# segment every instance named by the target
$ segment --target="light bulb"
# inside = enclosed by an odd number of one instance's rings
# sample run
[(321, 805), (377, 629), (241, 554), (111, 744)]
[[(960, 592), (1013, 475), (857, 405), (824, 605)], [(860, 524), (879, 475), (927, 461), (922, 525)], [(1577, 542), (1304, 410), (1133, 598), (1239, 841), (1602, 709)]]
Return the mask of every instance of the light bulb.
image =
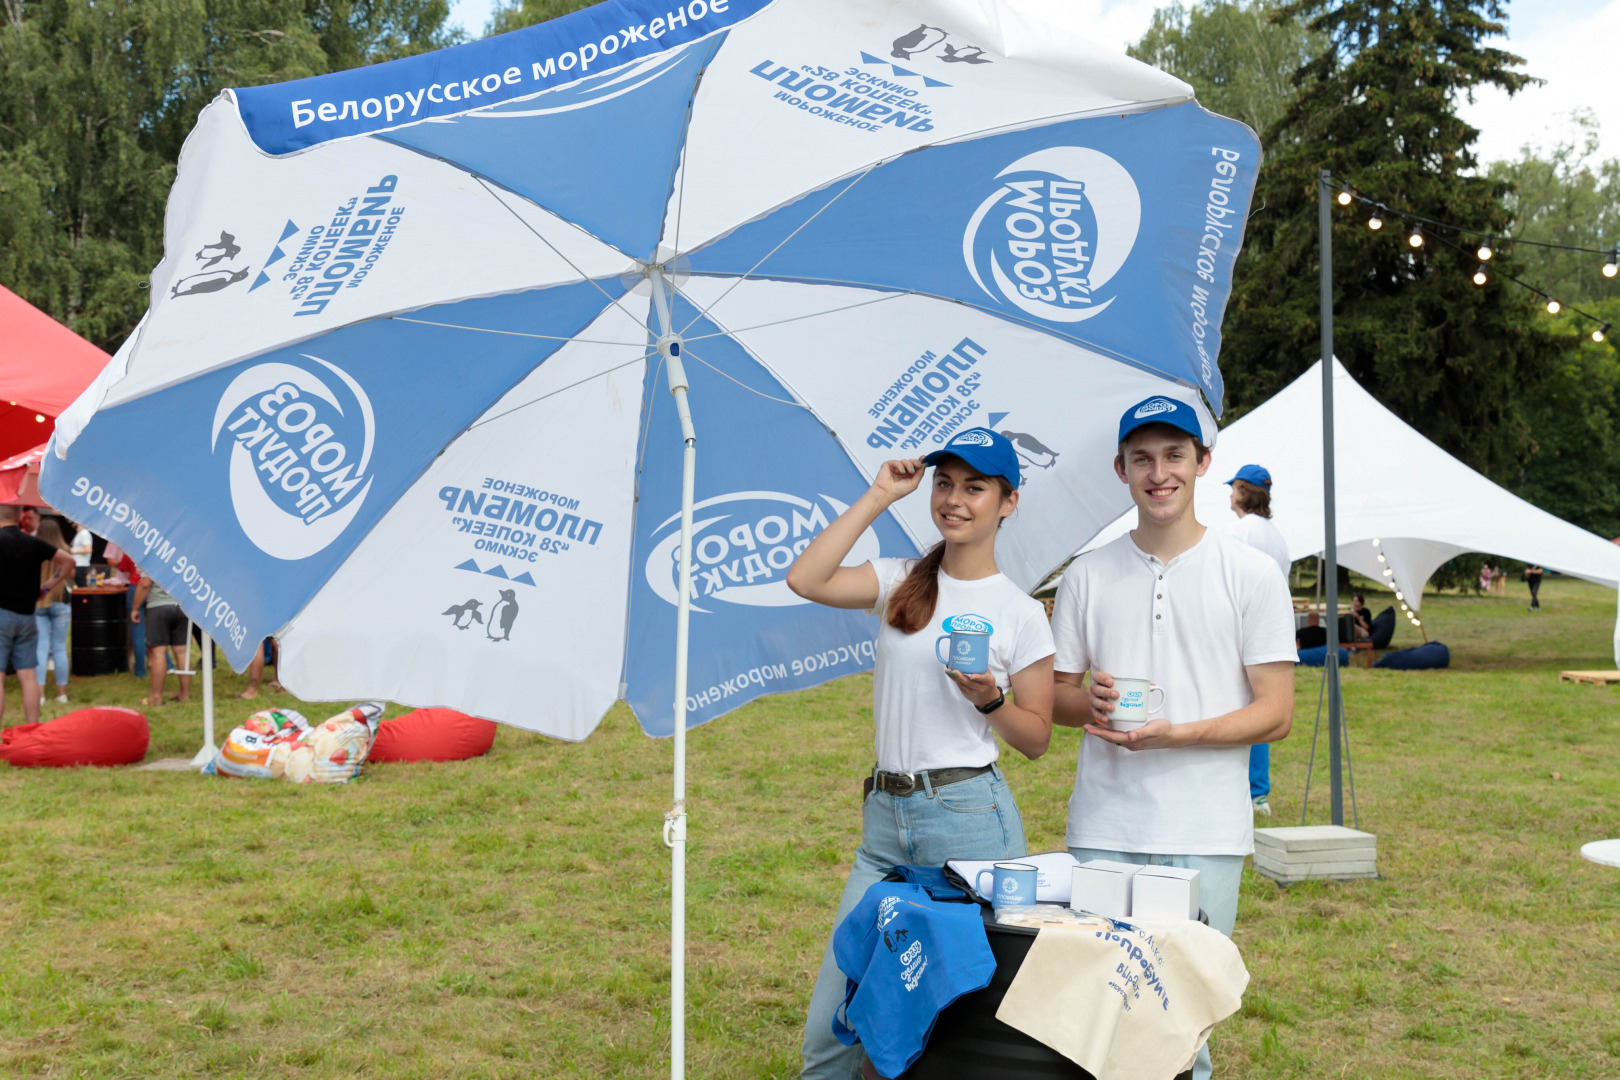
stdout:
[(1393, 577), (1393, 570), (1389, 568), (1383, 569), (1383, 575), (1387, 577)]
[(1620, 270), (1620, 254), (1611, 249), (1606, 258), (1602, 270), (1602, 275), (1608, 278), (1613, 278)]
[(1340, 191), (1337, 197), (1339, 204), (1343, 206), (1348, 206), (1352, 200), (1352, 196), (1349, 189), (1345, 188)]
[(1379, 547), (1381, 542), (1379, 538), (1374, 538), (1371, 543), (1374, 548)]
[(1472, 277), (1473, 282), (1478, 286), (1483, 286), (1487, 283), (1488, 279), (1483, 263), (1477, 267)]
[(38, 423), (43, 423), (45, 419), (44, 415), (40, 414), (35, 414), (35, 421)]
[(1489, 261), (1493, 255), (1493, 251), (1490, 245), (1490, 240), (1488, 239), (1481, 243), (1477, 251), (1477, 255), (1480, 261)]
[(1546, 309), (1549, 314), (1556, 315), (1561, 309), (1561, 305), (1559, 301), (1553, 298), (1549, 298), (1546, 305)]
[(1413, 622), (1414, 625), (1420, 627), (1422, 626), (1421, 620), (1414, 619)]
[(1383, 221), (1375, 210), (1368, 219), (1368, 227), (1374, 231), (1381, 229)]
[(1415, 249), (1422, 247), (1424, 242), (1423, 236), (1419, 227), (1414, 226), (1408, 238), (1408, 242), (1411, 247)]
[(1594, 342), (1602, 342), (1605, 338), (1605, 332), (1609, 329), (1611, 324), (1605, 323), (1602, 327), (1594, 329), (1592, 332), (1591, 337)]
[(1377, 556), (1377, 560), (1381, 563), (1383, 563), (1387, 561), (1385, 556), (1380, 552)]
[(1399, 601), (1404, 601), (1404, 596), (1399, 590), (1395, 594), (1395, 598)]

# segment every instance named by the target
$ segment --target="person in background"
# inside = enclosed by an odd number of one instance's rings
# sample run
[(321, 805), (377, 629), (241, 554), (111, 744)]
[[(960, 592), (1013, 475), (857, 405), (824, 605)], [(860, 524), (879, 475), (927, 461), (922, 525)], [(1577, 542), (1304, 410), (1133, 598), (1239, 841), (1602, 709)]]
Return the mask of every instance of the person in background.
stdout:
[[(968, 428), (927, 457), (886, 461), (868, 491), (811, 542), (790, 568), (787, 584), (800, 597), (833, 607), (868, 611), (881, 617), (875, 647), (873, 695), (876, 764), (863, 783), (862, 836), (833, 924), (836, 928), (876, 882), (897, 865), (942, 866), (949, 858), (1004, 859), (1027, 853), (1022, 817), (997, 761), (997, 735), (1030, 760), (1045, 753), (1051, 736), (1052, 637), (1043, 606), (999, 572), (995, 559), (996, 532), (1019, 504), (1020, 462), (1011, 440), (986, 428)], [(843, 1046), (831, 1026), (847, 987), (828, 941), (809, 1006), (803, 1043), (803, 1076), (809, 1080), (849, 1080), (860, 1075), (861, 1048)], [(841, 565), (857, 541), (895, 502), (917, 490), (927, 475), (932, 521), (943, 538), (920, 559), (881, 558), (852, 566)], [(935, 654), (941, 627), (950, 634), (954, 619), (986, 636), (987, 663), (984, 673), (966, 674), (948, 667)]]
[(94, 538), (90, 531), (74, 522), (72, 526), (73, 538), (70, 548), (76, 567), (90, 567)]
[[(41, 688), (38, 678), (38, 632), (35, 614), (37, 601), (73, 573), (72, 559), (68, 553), (23, 532), (19, 526), (20, 512), (16, 506), (0, 506), (0, 673), (8, 662), (16, 671), (22, 695), (25, 723), (38, 723), (40, 714)], [(0, 721), (3, 721), (5, 702), (4, 679), (0, 675)], [(41, 568), (53, 563), (53, 571), (42, 580)]]
[(1479, 572), (1479, 587), (1481, 592), (1488, 594), (1491, 590), (1492, 585), (1495, 575), (1495, 573), (1489, 563), (1482, 563)]
[(22, 531), (31, 536), (37, 536), (39, 526), (41, 519), (38, 509), (34, 507), (21, 507), (18, 524)]
[[(55, 701), (60, 704), (68, 703), (67, 693), (69, 682), (68, 634), (70, 620), (68, 593), (72, 578), (71, 573), (41, 594), (34, 611), (38, 636), (37, 662), (37, 677), (42, 697), (45, 687), (48, 660), (53, 662), (57, 692)], [(60, 551), (68, 550), (56, 519), (46, 518), (40, 524), (37, 538)], [(41, 585), (45, 585), (55, 577), (56, 563), (54, 557), (51, 564), (41, 567)]]
[[(1271, 498), (1272, 478), (1267, 469), (1256, 464), (1242, 466), (1227, 483), (1231, 487), (1230, 506), (1239, 519), (1229, 530), (1229, 535), (1268, 555), (1278, 564), (1286, 582), (1291, 566), (1285, 539), (1272, 520)], [(1250, 745), (1249, 774), (1251, 804), (1255, 812), (1264, 816), (1272, 816), (1269, 801), (1270, 779), (1268, 742)]]
[[(132, 620), (146, 623), (147, 665), (150, 676), (150, 693), (143, 703), (149, 706), (163, 705), (163, 694), (168, 665), (166, 650), (173, 647), (177, 660), (188, 643), (190, 622), (176, 599), (164, 587), (149, 576), (143, 574), (135, 595)], [(179, 702), (187, 702), (190, 695), (191, 675), (182, 673), (179, 677)]]
[[(238, 697), (242, 700), (253, 700), (258, 697), (261, 681), (266, 664), (266, 652), (269, 651), (274, 661), (277, 647), (273, 638), (266, 637), (256, 652), (247, 670), (248, 686)], [(285, 692), (278, 680), (272, 678), (269, 685), (269, 690), (274, 693)]]
[(1296, 647), (1301, 651), (1311, 648), (1325, 648), (1327, 641), (1327, 632), (1321, 625), (1321, 618), (1319, 612), (1311, 611), (1307, 617), (1307, 625), (1296, 630)]
[(1531, 600), (1528, 610), (1533, 611), (1542, 610), (1539, 601), (1539, 589), (1543, 580), (1544, 568), (1536, 564), (1531, 564), (1526, 567), (1525, 578), (1529, 589)]
[(107, 543), (104, 556), (108, 564), (124, 577), (127, 583), (126, 602), (126, 612), (129, 622), (134, 674), (138, 679), (147, 677), (146, 625), (139, 616), (140, 608), (136, 598), (142, 576), (132, 559), (117, 544)]
[(1366, 605), (1364, 595), (1356, 592), (1352, 597), (1351, 626), (1353, 635), (1352, 640), (1358, 641), (1371, 639), (1373, 614)]
[[(1211, 464), (1197, 412), (1186, 403), (1158, 395), (1127, 410), (1121, 419), (1114, 470), (1138, 508), (1136, 529), (1075, 559), (1062, 577), (1052, 623), (1056, 649), (1054, 722), (1083, 729), (1064, 843), (1074, 858), (1175, 866), (1199, 870), (1199, 899), (1212, 928), (1232, 936), (1244, 861), (1254, 848), (1247, 778), (1248, 746), (1288, 736), (1294, 708), (1294, 622), (1287, 581), (1271, 558), (1226, 534), (1207, 529), (1195, 519), (1194, 486)], [(1114, 676), (1151, 679), (1165, 691), (1164, 710), (1133, 731), (1113, 731), (1109, 721), (1118, 699)], [(1193, 1071), (1194, 1080), (1208, 1080), (1212, 1069), (1207, 1045), (1200, 1049)]]

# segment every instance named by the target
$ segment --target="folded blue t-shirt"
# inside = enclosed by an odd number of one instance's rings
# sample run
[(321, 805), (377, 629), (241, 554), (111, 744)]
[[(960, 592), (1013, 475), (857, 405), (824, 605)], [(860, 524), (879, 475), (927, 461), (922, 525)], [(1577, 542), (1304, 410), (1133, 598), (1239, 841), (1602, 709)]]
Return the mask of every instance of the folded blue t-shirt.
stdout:
[(923, 1051), (939, 1013), (959, 997), (988, 985), (996, 968), (978, 904), (936, 903), (922, 885), (879, 881), (834, 931), (834, 957), (847, 980), (842, 1019), (834, 1016), (833, 1033), (847, 1046), (860, 1042), (880, 1075), (897, 1076), (905, 1072)]

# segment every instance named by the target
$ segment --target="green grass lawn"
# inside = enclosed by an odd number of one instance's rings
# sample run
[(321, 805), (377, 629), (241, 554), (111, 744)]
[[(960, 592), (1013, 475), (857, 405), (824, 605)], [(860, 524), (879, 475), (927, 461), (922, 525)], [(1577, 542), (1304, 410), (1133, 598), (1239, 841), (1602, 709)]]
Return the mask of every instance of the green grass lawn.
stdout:
[[(659, 836), (668, 799), (669, 742), (647, 739), (621, 706), (584, 745), (563, 744), (504, 727), (487, 758), (445, 765), (372, 765), (348, 787), (320, 788), (129, 770), (18, 770), (0, 765), (0, 1077), (655, 1077), (667, 1074), (668, 858)], [(1522, 584), (1507, 598), (1426, 597), (1423, 628), (1455, 650), (1449, 672), (1348, 671), (1344, 678), (1361, 826), (1378, 834), (1381, 881), (1278, 887), (1253, 873), (1245, 879), (1236, 936), (1253, 977), (1241, 1014), (1216, 1030), (1217, 1075), (1232, 1077), (1612, 1077), (1620, 1075), (1620, 872), (1580, 861), (1580, 843), (1620, 834), (1620, 690), (1558, 683), (1560, 667), (1610, 668), (1616, 594), (1581, 582), (1548, 581), (1541, 615), (1527, 614)], [(859, 777), (870, 761), (870, 677), (758, 702), (691, 734), (689, 1076), (708, 1078), (796, 1076), (803, 1011), (858, 830)], [(1036, 852), (1060, 847), (1078, 734), (1061, 730), (1044, 759), (1005, 762)], [(1294, 736), (1273, 750), (1275, 824), (1298, 824), (1319, 673), (1301, 668)], [(200, 743), (200, 709), (195, 703), (155, 711), (151, 757), (190, 756)], [(133, 704), (141, 688), (129, 675), (75, 681), (75, 703)], [(243, 680), (220, 677), (221, 733), (251, 708), (231, 699)], [(1318, 771), (1309, 816), (1326, 821), (1326, 777)], [(15, 681), (6, 720), (18, 723)], [(1403, 621), (1397, 645), (1418, 640)]]

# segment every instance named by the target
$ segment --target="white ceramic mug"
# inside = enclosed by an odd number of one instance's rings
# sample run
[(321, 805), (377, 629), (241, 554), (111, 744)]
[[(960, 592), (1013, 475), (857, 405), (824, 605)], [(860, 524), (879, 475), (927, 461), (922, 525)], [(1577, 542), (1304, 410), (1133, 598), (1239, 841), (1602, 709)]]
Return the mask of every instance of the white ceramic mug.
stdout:
[[(1114, 677), (1114, 688), (1119, 694), (1109, 725), (1113, 730), (1120, 731), (1134, 730), (1146, 724), (1153, 714), (1159, 713), (1163, 710), (1166, 698), (1164, 689), (1147, 679), (1120, 677)], [(1158, 704), (1153, 704), (1152, 697), (1155, 693), (1159, 695)]]

